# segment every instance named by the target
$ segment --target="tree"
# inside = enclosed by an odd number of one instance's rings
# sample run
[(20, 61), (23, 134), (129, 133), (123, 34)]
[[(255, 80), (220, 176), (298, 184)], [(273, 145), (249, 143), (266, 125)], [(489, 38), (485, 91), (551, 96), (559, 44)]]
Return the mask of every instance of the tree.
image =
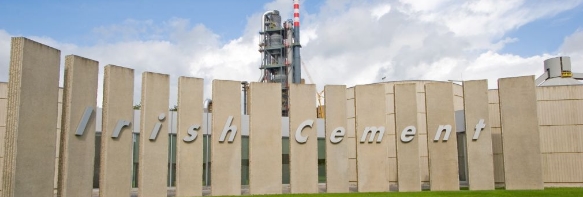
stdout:
[(142, 107), (141, 103), (134, 105), (133, 108), (135, 110), (141, 110), (141, 105)]

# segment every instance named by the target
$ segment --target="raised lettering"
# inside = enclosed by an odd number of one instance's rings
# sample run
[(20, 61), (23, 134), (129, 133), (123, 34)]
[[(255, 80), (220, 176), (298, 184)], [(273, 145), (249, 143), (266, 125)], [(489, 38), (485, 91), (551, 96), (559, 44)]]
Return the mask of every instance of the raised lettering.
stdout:
[(344, 136), (345, 136), (345, 129), (342, 127), (336, 127), (332, 132), (330, 136), (330, 142), (334, 144), (336, 144), (342, 141)]
[(77, 127), (75, 135), (77, 136), (81, 136), (85, 133), (84, 132), (86, 129), (88, 122), (92, 115), (94, 110), (93, 108), (94, 107), (88, 106), (85, 110), (81, 120), (79, 123), (78, 127)]
[(197, 137), (197, 130), (201, 129), (200, 128), (200, 125), (192, 125), (189, 129), (188, 127), (187, 133), (190, 135), (183, 138), (184, 143), (185, 142), (190, 142), (194, 141)]
[(117, 123), (116, 127), (114, 128), (114, 132), (112, 134), (111, 138), (118, 138), (120, 134), (122, 129), (124, 128), (122, 127), (126, 127), (130, 125), (131, 123), (128, 121), (123, 120), (119, 120)]
[(308, 119), (301, 123), (297, 129), (295, 135), (295, 139), (298, 143), (302, 144), (307, 142), (309, 136), (302, 136), (301, 134), (302, 130), (306, 127), (308, 127), (312, 128), (313, 123), (314, 121), (310, 119)]
[[(154, 141), (157, 139), (157, 136), (162, 126), (162, 123), (160, 122), (158, 122), (154, 127), (151, 133), (149, 140)], [(162, 113), (158, 116), (158, 120), (161, 121), (163, 121), (165, 118), (166, 117), (164, 113)]]
[(475, 140), (477, 140), (478, 139), (481, 132), (485, 127), (486, 125), (484, 123), (484, 119), (480, 119), (478, 123), (476, 124), (475, 128), (475, 132), (472, 139)]
[(407, 126), (402, 132), (400, 137), (402, 142), (408, 143), (409, 142), (413, 140), (416, 133), (416, 128), (413, 126)]
[(367, 135), (370, 133), (370, 137), (369, 138), (368, 143), (372, 143), (374, 141), (374, 137), (378, 132), (379, 134), (377, 138), (376, 143), (381, 143), (382, 139), (384, 135), (385, 129), (384, 127), (378, 127), (380, 128), (374, 127), (366, 127), (363, 132), (360, 141), (360, 143), (364, 143), (366, 140)]
[(439, 141), (442, 132), (445, 131), (445, 136), (443, 137), (443, 141), (447, 141), (449, 138), (452, 128), (452, 126), (450, 125), (439, 125), (439, 126), (437, 130), (436, 134), (434, 138), (434, 141)]
[(227, 121), (224, 126), (224, 128), (219, 139), (219, 142), (224, 142), (227, 134), (230, 130), (231, 132), (231, 134), (229, 138), (228, 142), (231, 143), (233, 142), (237, 132), (237, 128), (235, 125), (231, 125), (234, 118), (233, 116), (229, 116)]

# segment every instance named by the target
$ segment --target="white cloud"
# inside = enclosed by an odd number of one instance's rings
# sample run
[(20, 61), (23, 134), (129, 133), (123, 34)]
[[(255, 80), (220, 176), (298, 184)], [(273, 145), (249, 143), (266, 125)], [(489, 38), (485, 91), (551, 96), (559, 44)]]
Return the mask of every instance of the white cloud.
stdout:
[[(486, 78), (491, 79), (490, 88), (496, 88), (496, 78), (521, 75), (534, 75), (542, 73), (543, 60), (558, 54), (542, 54), (531, 57), (522, 57), (511, 54), (500, 54), (496, 52), (509, 43), (516, 42), (518, 38), (503, 37), (509, 32), (527, 23), (576, 7), (581, 1), (570, 1), (560, 4), (549, 2), (503, 1), (466, 1), (462, 2), (442, 1), (403, 1), (391, 3), (392, 10), (379, 19), (366, 17), (368, 10), (374, 10), (387, 3), (385, 0), (370, 4), (355, 2), (338, 2), (336, 14), (322, 13), (311, 15), (311, 19), (315, 18), (319, 20), (309, 20), (306, 26), (318, 28), (316, 32), (317, 39), (313, 39), (305, 46), (302, 54), (305, 61), (311, 62), (316, 73), (326, 73), (326, 75), (315, 77), (318, 83), (337, 83), (350, 85), (377, 82), (386, 77), (385, 81), (420, 79), (430, 80), (467, 79), (475, 79)], [(326, 3), (333, 4), (334, 0)]]
[(411, 10), (416, 11), (432, 11), (442, 7), (440, 6), (446, 3), (451, 0), (436, 0), (428, 1), (408, 0), (400, 0), (400, 2), (407, 6), (409, 6)]
[(569, 56), (571, 59), (571, 68), (573, 72), (579, 73), (583, 73), (583, 29), (578, 29), (576, 32), (571, 35), (566, 37), (559, 51), (560, 51), (561, 55)]
[(383, 5), (379, 5), (371, 10), (371, 16), (377, 20), (378, 20), (385, 15), (391, 11), (391, 7), (390, 4), (387, 4)]
[[(518, 39), (504, 36), (510, 31), (535, 20), (553, 15), (576, 6), (581, 1), (567, 1), (559, 5), (551, 2), (503, 1), (475, 1), (453, 2), (448, 0), (438, 1), (373, 1), (327, 0), (316, 13), (302, 13), (302, 59), (305, 64), (302, 78), (307, 78), (308, 71), (320, 90), (325, 84), (344, 84), (348, 86), (378, 82), (385, 76), (385, 81), (406, 80), (449, 80), (490, 79), (490, 88), (496, 88), (496, 78), (521, 75), (537, 75), (541, 73), (544, 59), (558, 55), (571, 55), (574, 67), (583, 63), (583, 31), (579, 30), (565, 39), (557, 54), (541, 54), (529, 57), (522, 57), (511, 54), (501, 54), (497, 51)], [(62, 50), (62, 54), (76, 54), (100, 61), (100, 65), (113, 64), (135, 69), (136, 76), (135, 103), (139, 102), (141, 72), (148, 71), (171, 74), (171, 104), (176, 102), (177, 76), (186, 76), (205, 78), (205, 96), (210, 97), (212, 79), (223, 79), (247, 81), (256, 81), (259, 75), (260, 54), (257, 50), (259, 25), (261, 13), (250, 14), (244, 33), (237, 39), (225, 40), (202, 24), (191, 24), (187, 19), (173, 18), (161, 23), (128, 19), (119, 23), (95, 28), (93, 34), (98, 43), (90, 46), (81, 46), (52, 39), (41, 35), (30, 38)], [(11, 34), (0, 29), (0, 70), (0, 80), (7, 81), (9, 45)], [(283, 19), (290, 18), (292, 10), (290, 0), (276, 0), (263, 6), (266, 10), (279, 9)]]

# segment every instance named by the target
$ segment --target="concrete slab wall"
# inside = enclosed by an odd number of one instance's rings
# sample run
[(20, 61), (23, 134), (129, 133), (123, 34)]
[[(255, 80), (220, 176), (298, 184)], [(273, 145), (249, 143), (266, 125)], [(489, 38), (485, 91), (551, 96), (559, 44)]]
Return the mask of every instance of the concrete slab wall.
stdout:
[(142, 86), (140, 124), (139, 151), (139, 173), (138, 177), (139, 181), (138, 192), (138, 196), (142, 197), (157, 196), (162, 196), (167, 195), (167, 190), (166, 181), (168, 173), (168, 136), (166, 132), (169, 126), (168, 119), (169, 93), (169, 76), (165, 74), (161, 74), (149, 72), (144, 72), (142, 75)]
[[(425, 84), (426, 96), (427, 130), (427, 145), (429, 155), (430, 189), (433, 191), (446, 191), (459, 190), (459, 176), (458, 163), (457, 142), (455, 124), (454, 110), (453, 91), (451, 83), (431, 83)], [(443, 126), (450, 126), (449, 136), (447, 131), (439, 129)]]
[(11, 51), (7, 113), (5, 140), (4, 169), (12, 169), (4, 171), (3, 175), (2, 196), (6, 197), (21, 196), (53, 196), (55, 166), (54, 157), (56, 150), (56, 136), (54, 131), (58, 113), (57, 105), (60, 67), (60, 51), (50, 47), (22, 37), (18, 37), (11, 40)]
[(248, 93), (249, 97), (249, 103), (248, 101), (250, 127), (249, 134), (249, 190), (250, 194), (278, 194), (282, 193), (282, 155), (281, 114), (281, 85), (277, 83), (254, 83), (250, 84)]
[[(241, 101), (241, 83), (238, 81), (213, 80), (213, 86), (212, 97), (213, 101), (212, 122), (212, 129), (213, 133), (211, 139), (211, 146), (212, 150), (211, 159), (212, 164), (211, 173), (212, 186), (211, 191), (212, 195), (241, 195)], [(220, 137), (225, 130), (230, 130), (225, 136), (224, 141), (220, 141)]]
[[(421, 191), (420, 169), (419, 144), (420, 139), (417, 130), (418, 126), (417, 119), (417, 104), (415, 84), (411, 83), (409, 84), (397, 84), (394, 86), (395, 104), (395, 109), (396, 141), (396, 150), (398, 170), (398, 177), (399, 191)], [(406, 135), (404, 136), (403, 132), (410, 132), (406, 128), (411, 126), (415, 127), (415, 134)], [(408, 136), (412, 138), (410, 141), (407, 140)]]
[[(342, 85), (328, 85), (324, 87), (326, 120), (325, 125), (326, 147), (326, 169), (327, 193), (348, 193), (349, 191), (349, 144), (346, 133), (347, 128), (346, 119), (346, 102), (345, 98), (346, 92), (346, 86)], [(344, 133), (340, 137), (336, 128), (342, 128)], [(331, 138), (333, 134), (335, 138)]]
[(65, 70), (64, 89), (62, 115), (62, 130), (60, 138), (60, 153), (57, 195), (62, 197), (71, 196), (88, 196), (92, 195), (95, 151), (96, 105), (99, 67), (97, 61), (73, 55), (67, 55), (65, 62)]
[(475, 81), (464, 81), (463, 85), (464, 107), (465, 111), (466, 135), (468, 174), (469, 190), (495, 190), (494, 177), (494, 167), (492, 147), (492, 135), (490, 127), (488, 95), (488, 85), (487, 80), (479, 80)]
[[(388, 150), (388, 140), (381, 140), (385, 137), (386, 119), (386, 107), (384, 84), (374, 84), (372, 85), (355, 86), (356, 137), (357, 143), (357, 163), (358, 191), (363, 192), (374, 192), (389, 191), (389, 173)], [(370, 130), (373, 132), (366, 132)]]
[[(101, 142), (99, 186), (100, 186), (99, 193), (100, 197), (120, 196), (126, 196), (130, 195), (131, 189), (131, 182), (132, 170), (132, 147), (133, 137), (132, 130), (134, 126), (133, 118), (134, 112), (133, 108), (134, 84), (134, 70), (132, 69), (113, 65), (106, 65), (104, 71), (103, 98)], [(119, 127), (119, 132), (115, 138), (116, 127), (121, 122), (124, 126), (123, 121), (128, 122), (127, 126)]]
[[(537, 127), (539, 131), (538, 138), (540, 141), (542, 180), (545, 186), (579, 186), (583, 185), (583, 171), (579, 171), (582, 162), (581, 141), (580, 130), (583, 130), (583, 112), (575, 109), (583, 109), (583, 92), (581, 86), (558, 86), (556, 87), (543, 87), (535, 88), (537, 92), (536, 100), (537, 112)], [(133, 92), (133, 70), (130, 75), (125, 71), (114, 79), (106, 79), (105, 83), (111, 82), (109, 91), (105, 86), (104, 97), (104, 107), (108, 105), (112, 106), (106, 117), (112, 117), (109, 121), (105, 119), (103, 125), (110, 128), (104, 128), (104, 136), (102, 142), (103, 150), (101, 154), (102, 158), (101, 164), (102, 188), (101, 187), (102, 196), (115, 195), (127, 195), (129, 182), (124, 181), (116, 182), (121, 176), (125, 176), (130, 173), (131, 166), (127, 165), (119, 165), (119, 163), (126, 163), (123, 160), (125, 153), (131, 153), (131, 147), (128, 149), (132, 139), (124, 138), (126, 129), (134, 126), (124, 127), (119, 138), (115, 139), (111, 138), (113, 131), (117, 125), (117, 120), (125, 118), (124, 111), (133, 105), (131, 98), (126, 98), (126, 93), (131, 96)], [(76, 129), (74, 123), (79, 122), (72, 116), (76, 116), (79, 120), (79, 114), (73, 115), (72, 109), (81, 107), (75, 107), (75, 100), (80, 99), (85, 96), (91, 96), (91, 94), (82, 94), (82, 96), (72, 96), (75, 91), (66, 92), (71, 89), (67, 87), (64, 96), (57, 98), (56, 121), (54, 121), (56, 132), (52, 132), (56, 147), (62, 146), (63, 153), (54, 151), (53, 164), (61, 160), (64, 165), (56, 165), (52, 165), (53, 169), (53, 188), (57, 188), (61, 194), (65, 195), (68, 188), (65, 177), (79, 166), (90, 163), (90, 153), (86, 154), (79, 154), (88, 158), (74, 161), (84, 163), (77, 165), (67, 164), (73, 151), (87, 151), (87, 149), (77, 148), (74, 149), (69, 147), (75, 146), (71, 141), (71, 129)], [(394, 104), (396, 99), (396, 95), (393, 88), (395, 84), (409, 83), (404, 81), (402, 82), (394, 82), (383, 84), (384, 90), (379, 91), (384, 93), (384, 113), (383, 117), (385, 126), (385, 133), (383, 142), (387, 141), (387, 165), (386, 163), (389, 185), (394, 184), (399, 179), (397, 166), (399, 162), (397, 158), (399, 153), (398, 144), (399, 136), (396, 122), (396, 115), (395, 108), (399, 106)], [(429, 103), (429, 96), (423, 87), (427, 84), (436, 82), (414, 81), (415, 85), (416, 115), (416, 120), (419, 125), (416, 139), (420, 139), (418, 146), (419, 162), (419, 176), (423, 184), (430, 179), (429, 164), (433, 165), (437, 162), (428, 160), (428, 150), (433, 151), (432, 136), (427, 134), (427, 128), (432, 126), (425, 123), (432, 120), (425, 115), (431, 107), (425, 103)], [(485, 120), (491, 127), (491, 137), (493, 160), (493, 171), (495, 183), (505, 184), (505, 171), (508, 178), (510, 170), (504, 170), (505, 167), (503, 150), (506, 151), (510, 148), (502, 146), (503, 142), (502, 133), (505, 133), (504, 140), (508, 140), (507, 133), (501, 130), (508, 131), (508, 126), (502, 126), (504, 121), (509, 122), (508, 116), (501, 121), (500, 110), (499, 99), (498, 90), (490, 90), (488, 93), (488, 101), (489, 121)], [(54, 56), (54, 51), (58, 51), (23, 38), (14, 38), (22, 42), (17, 46), (13, 47), (13, 51), (17, 51), (13, 57), (11, 64), (20, 66), (20, 68), (11, 68), (11, 76), (18, 76), (17, 77), (38, 75), (37, 68), (31, 69), (23, 69), (25, 65), (34, 65), (58, 62), (58, 57)], [(348, 180), (355, 185), (361, 178), (360, 168), (357, 162), (357, 157), (359, 142), (357, 126), (357, 118), (354, 88), (349, 88), (345, 92), (346, 103), (343, 104), (346, 109), (344, 117), (348, 120), (344, 123), (346, 126), (346, 135), (343, 141), (349, 149), (344, 153), (348, 156), (347, 171)], [(465, 128), (470, 135), (466, 135), (466, 137), (472, 137), (473, 127), (478, 123), (472, 122), (471, 113), (472, 109), (468, 106), (478, 106), (467, 102), (465, 108), (462, 104), (463, 100), (461, 86), (452, 85), (453, 105), (453, 109), (458, 110), (466, 108), (467, 114), (468, 128)], [(9, 131), (4, 131), (9, 128), (4, 121), (0, 121), (0, 135), (4, 136), (8, 139), (6, 147), (21, 143), (20, 141), (13, 139), (14, 134)], [(0, 109), (5, 108), (9, 108), (10, 102), (7, 95), (13, 95), (13, 93), (8, 94), (5, 87), (3, 92), (0, 85)], [(0, 158), (0, 163), (13, 163), (10, 165), (16, 165), (13, 160), (18, 156), (10, 155), (14, 153), (15, 149), (4, 149), (13, 153), (6, 153), (7, 158)], [(23, 89), (39, 83), (47, 84), (31, 77), (31, 81), (13, 81), (10, 83), (22, 84)], [(146, 122), (150, 122), (153, 128), (158, 121), (158, 117), (155, 117), (154, 121), (141, 121), (146, 125), (141, 127), (147, 132), (151, 132), (151, 128), (147, 128)], [(6, 111), (0, 110), (0, 119), (5, 120), (10, 120), (10, 115)], [(470, 162), (470, 168), (472, 168), (473, 156), (479, 155), (470, 153), (468, 155)], [(43, 73), (41, 78), (45, 77), (46, 73), (57, 72), (55, 71), (44, 72), (50, 69), (43, 66)], [(328, 178), (329, 185), (331, 186), (333, 181), (341, 180), (338, 178)], [(17, 100), (24, 97), (20, 97), (14, 96), (19, 103), (31, 102), (27, 100)], [(221, 131), (224, 127), (224, 121), (217, 121)], [(78, 184), (87, 183), (86, 178), (81, 181), (69, 181)], [(514, 109), (518, 106), (511, 105), (513, 111), (519, 111), (520, 115), (525, 113), (519, 110)], [(85, 87), (83, 84), (75, 82), (72, 87), (82, 86)], [(470, 147), (467, 151), (472, 152), (471, 148), (473, 141), (467, 141)], [(58, 187), (58, 173), (63, 178)], [(490, 174), (481, 167), (479, 172), (485, 174)], [(200, 108), (202, 106), (194, 104), (198, 101), (189, 100), (195, 106)], [(91, 140), (87, 143), (83, 143), (84, 148), (88, 148)], [(475, 175), (476, 170), (469, 169), (475, 172), (470, 174), (470, 180)], [(119, 84), (123, 84), (123, 88), (113, 88)], [(154, 88), (155, 94), (159, 94), (159, 88)], [(20, 91), (19, 95), (26, 91), (19, 89), (12, 92)], [(330, 176), (341, 175), (337, 173), (328, 173)], [(20, 113), (12, 116), (17, 117), (25, 116)], [(6, 176), (12, 176), (19, 171), (15, 171)], [(509, 92), (517, 94), (514, 90), (506, 90)], [(187, 168), (178, 167), (179, 170), (187, 170)], [(298, 128), (291, 127), (292, 133)], [(142, 133), (142, 137), (150, 137), (146, 134)], [(151, 181), (139, 181), (143, 183), (147, 184)], [(467, 100), (476, 101), (479, 99), (472, 99), (467, 98)], [(72, 78), (81, 75), (75, 73)], [(58, 102), (64, 97), (64, 103)], [(168, 106), (164, 106), (164, 112), (166, 112)], [(83, 88), (84, 92), (92, 89)], [(165, 131), (163, 124), (160, 131)], [(186, 114), (179, 117), (188, 118)], [(186, 137), (187, 131), (181, 133)], [(39, 52), (40, 55), (29, 55)], [(11, 185), (10, 187), (15, 188), (19, 186)], [(31, 47), (25, 47), (28, 42)], [(121, 104), (115, 104), (119, 99)], [(164, 161), (164, 170), (166, 170), (166, 164)], [(81, 170), (86, 173), (91, 170)], [(478, 180), (485, 180), (489, 178), (482, 178)], [(188, 173), (179, 173), (180, 176)], [(240, 195), (240, 186), (237, 190)], [(478, 90), (475, 88), (469, 88), (472, 90)], [(486, 132), (484, 129), (483, 133), (487, 136)], [(147, 155), (153, 155), (149, 151)], [(432, 168), (431, 173), (436, 172)], [(239, 182), (238, 178), (233, 182)], [(15, 179), (8, 181), (13, 183)], [(53, 51), (48, 53), (42, 51)], [(119, 117), (113, 115), (121, 114)], [(61, 136), (61, 129), (64, 131)], [(22, 143), (29, 143), (28, 140)], [(14, 127), (18, 129), (18, 124)], [(188, 166), (189, 164), (179, 164)], [(331, 192), (332, 187), (328, 187)], [(530, 117), (521, 117), (527, 119)], [(471, 187), (475, 185), (470, 183)], [(62, 110), (62, 106), (66, 109)], [(188, 177), (196, 177), (196, 175)], [(105, 180), (109, 178), (113, 180)], [(165, 179), (161, 179), (165, 183)], [(46, 88), (42, 91), (47, 91)], [(86, 77), (83, 79), (90, 79)], [(159, 149), (166, 149), (166, 147)], [(26, 147), (30, 149), (34, 148)]]
[(505, 185), (507, 190), (543, 189), (542, 170), (541, 162), (539, 130), (537, 120), (537, 113), (536, 94), (533, 76), (498, 79), (501, 122), (504, 159)]
[[(290, 181), (291, 193), (318, 193), (318, 156), (317, 137), (316, 104), (315, 85), (309, 84), (291, 84), (289, 89), (290, 97), (289, 101), (291, 107), (289, 116), (290, 124)], [(305, 121), (312, 121), (311, 126), (302, 127), (304, 129), (298, 128), (304, 123), (308, 123)], [(299, 142), (297, 137), (303, 138), (307, 136), (307, 141), (303, 142)], [(298, 130), (300, 130), (299, 135), (298, 137)]]
[(537, 96), (538, 119), (540, 134), (540, 140), (542, 159), (542, 165), (543, 179), (545, 187), (583, 187), (583, 111), (583, 86), (549, 86), (536, 88)]
[(187, 77), (180, 77), (178, 81), (178, 104), (179, 108), (177, 112), (177, 121), (178, 129), (177, 133), (176, 172), (176, 196), (202, 196), (203, 156), (203, 132), (206, 128), (203, 128), (203, 93), (204, 79)]

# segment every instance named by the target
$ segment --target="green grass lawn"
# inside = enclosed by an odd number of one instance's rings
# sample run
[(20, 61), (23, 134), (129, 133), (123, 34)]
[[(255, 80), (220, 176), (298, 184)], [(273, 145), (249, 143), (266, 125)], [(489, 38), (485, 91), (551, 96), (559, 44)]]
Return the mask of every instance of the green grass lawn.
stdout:
[(274, 195), (265, 195), (260, 197), (282, 197), (280, 196), (288, 197), (338, 197), (359, 197), (363, 196), (368, 197), (417, 197), (488, 197), (493, 196), (510, 197), (519, 196), (521, 197), (526, 196), (530, 197), (547, 196), (572, 197), (583, 197), (583, 188), (547, 188), (544, 190), (516, 191), (499, 190), (489, 191), (469, 191), (465, 190), (452, 192), (433, 192), (429, 191), (417, 192), (399, 192), (377, 193), (357, 193), (335, 194), (296, 194)]

